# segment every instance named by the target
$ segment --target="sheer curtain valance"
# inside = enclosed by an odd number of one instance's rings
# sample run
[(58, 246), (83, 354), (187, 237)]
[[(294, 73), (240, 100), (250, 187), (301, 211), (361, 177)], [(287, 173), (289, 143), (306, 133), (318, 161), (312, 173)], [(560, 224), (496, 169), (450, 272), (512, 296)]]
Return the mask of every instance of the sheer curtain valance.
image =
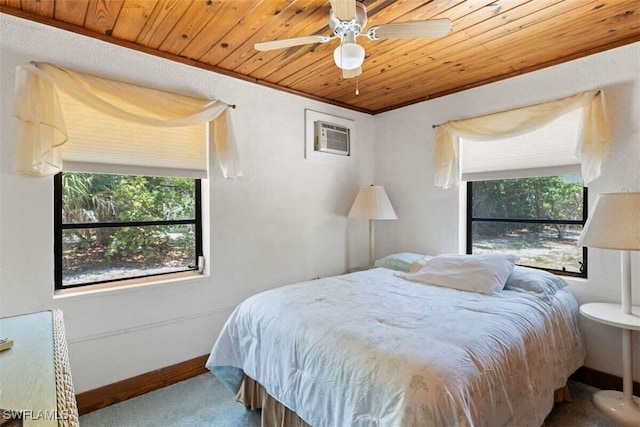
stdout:
[(451, 121), (438, 125), (435, 136), (434, 162), (435, 170), (434, 182), (437, 187), (447, 188), (457, 185), (460, 180), (459, 157), (459, 138), (475, 141), (487, 141), (518, 136), (542, 127), (557, 118), (575, 109), (582, 108), (582, 116), (576, 148), (576, 153), (580, 159), (582, 178), (586, 185), (601, 174), (601, 166), (608, 153), (610, 143), (609, 128), (604, 105), (603, 91), (589, 91), (550, 102), (464, 120)]
[[(64, 169), (92, 172), (133, 173), (203, 177), (207, 177), (207, 146), (212, 146), (217, 162), (226, 178), (234, 178), (242, 176), (228, 110), (230, 106), (222, 101), (203, 99), (171, 93), (66, 70), (47, 63), (33, 63), (16, 68), (16, 78), (14, 116), (21, 120), (23, 125), (18, 154), (18, 170), (23, 173), (38, 176), (52, 175)], [(207, 134), (212, 143), (207, 144)]]

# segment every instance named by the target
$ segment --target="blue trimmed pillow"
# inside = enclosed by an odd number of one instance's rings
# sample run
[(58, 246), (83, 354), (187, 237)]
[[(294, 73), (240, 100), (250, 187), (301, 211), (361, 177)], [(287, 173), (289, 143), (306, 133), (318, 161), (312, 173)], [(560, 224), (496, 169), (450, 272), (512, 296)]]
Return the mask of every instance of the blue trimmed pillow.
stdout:
[(406, 252), (401, 253), (396, 253), (388, 255), (375, 261), (374, 266), (377, 267), (381, 267), (404, 272), (408, 272), (410, 268), (411, 264), (422, 258), (424, 255), (414, 253)]
[(556, 292), (568, 285), (565, 280), (547, 271), (521, 266), (515, 266), (508, 278), (505, 285), (504, 290), (511, 290), (531, 294), (550, 302)]

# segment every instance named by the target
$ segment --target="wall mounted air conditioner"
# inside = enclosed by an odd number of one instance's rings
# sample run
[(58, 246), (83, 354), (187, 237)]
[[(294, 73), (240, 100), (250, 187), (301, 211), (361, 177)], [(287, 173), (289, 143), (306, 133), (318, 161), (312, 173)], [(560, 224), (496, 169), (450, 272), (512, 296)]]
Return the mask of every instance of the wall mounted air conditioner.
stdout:
[(350, 129), (346, 127), (322, 121), (314, 121), (314, 151), (336, 154), (346, 156), (350, 156)]

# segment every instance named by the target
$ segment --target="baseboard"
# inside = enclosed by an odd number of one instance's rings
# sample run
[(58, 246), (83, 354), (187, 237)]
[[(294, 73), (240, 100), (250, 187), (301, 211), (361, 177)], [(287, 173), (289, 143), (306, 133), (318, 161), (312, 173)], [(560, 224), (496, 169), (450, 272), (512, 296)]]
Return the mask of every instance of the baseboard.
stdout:
[[(570, 378), (576, 381), (604, 390), (613, 390), (622, 391), (623, 382), (622, 378), (614, 375), (602, 372), (583, 366), (576, 371)], [(633, 394), (637, 396), (640, 395), (640, 383), (633, 381)]]
[[(204, 355), (199, 357), (130, 378), (89, 391), (81, 393), (76, 396), (79, 414), (82, 415), (173, 384), (207, 372), (205, 365), (208, 355)], [(586, 367), (580, 367), (570, 378), (574, 380), (604, 390), (615, 390), (622, 391), (622, 378)], [(635, 396), (640, 395), (640, 384), (634, 381), (633, 387)]]
[(78, 410), (79, 414), (82, 415), (170, 385), (194, 377), (203, 373), (207, 372), (205, 365), (208, 355), (204, 355), (199, 357), (153, 371), (149, 372), (76, 395)]

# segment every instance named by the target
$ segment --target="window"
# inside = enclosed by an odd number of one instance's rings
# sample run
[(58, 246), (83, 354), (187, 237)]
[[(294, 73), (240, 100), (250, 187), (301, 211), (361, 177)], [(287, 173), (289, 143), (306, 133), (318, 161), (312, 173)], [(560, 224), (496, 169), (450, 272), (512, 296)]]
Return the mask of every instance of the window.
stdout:
[[(585, 114), (584, 108), (575, 108), (549, 119), (539, 127), (497, 135), (490, 134), (476, 139), (460, 138), (460, 169), (462, 181), (467, 181), (467, 253), (484, 253), (496, 251), (519, 255), (518, 264), (548, 270), (558, 274), (587, 277), (586, 250), (576, 244), (587, 217), (587, 191), (583, 184), (584, 169), (577, 149)], [(480, 119), (480, 124), (488, 125)]]
[(576, 179), (560, 176), (486, 180), (467, 183), (467, 253), (489, 253), (493, 251), (520, 255), (518, 264), (533, 267), (545, 269), (555, 273), (575, 276), (586, 277), (587, 273), (586, 257), (587, 249), (577, 245), (578, 238), (586, 220), (587, 210), (587, 190), (578, 176)]
[(37, 176), (54, 176), (54, 232), (55, 290), (85, 285), (185, 271), (202, 269), (201, 179), (208, 177), (213, 153), (224, 178), (242, 178), (229, 112), (234, 106), (218, 100), (183, 95), (63, 69), (51, 64), (34, 62), (16, 68), (15, 115), (22, 123), (17, 170), (23, 174)]
[(201, 179), (167, 177), (60, 172), (54, 178), (55, 286), (56, 290), (127, 279), (138, 278), (194, 270), (198, 270), (198, 262), (202, 254), (201, 195)]

